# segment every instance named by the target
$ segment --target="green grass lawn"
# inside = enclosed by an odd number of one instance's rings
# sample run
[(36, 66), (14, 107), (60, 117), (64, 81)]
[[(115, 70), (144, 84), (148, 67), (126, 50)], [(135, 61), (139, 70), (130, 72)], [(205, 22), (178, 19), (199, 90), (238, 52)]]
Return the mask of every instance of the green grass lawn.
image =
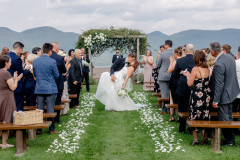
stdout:
[[(37, 136), (37, 138), (33, 140), (26, 140), (29, 148), (22, 157), (14, 157), (15, 148), (9, 148), (4, 150), (0, 150), (0, 160), (22, 159), (26, 160), (31, 159), (47, 160), (48, 159), (54, 160), (69, 159), (89, 159), (104, 160), (106, 159), (113, 160), (117, 159), (122, 160), (135, 160), (144, 159), (148, 160), (155, 159), (201, 159), (239, 159), (240, 155), (240, 137), (236, 135), (236, 146), (232, 147), (221, 147), (223, 154), (215, 154), (209, 146), (191, 146), (192, 140), (192, 136), (189, 134), (184, 134), (176, 133), (174, 144), (178, 139), (182, 139), (181, 146), (181, 150), (169, 153), (158, 151), (160, 152), (155, 152), (156, 149), (154, 141), (150, 135), (150, 128), (143, 124), (140, 118), (142, 114), (138, 111), (127, 111), (121, 112), (105, 111), (103, 106), (97, 99), (91, 115), (87, 116), (85, 122), (90, 124), (84, 127), (85, 133), (81, 134), (79, 141), (79, 147), (74, 153), (46, 152), (54, 140), (54, 139), (58, 139), (58, 135), (49, 135), (47, 129), (43, 129), (43, 134)], [(169, 115), (159, 115), (159, 110), (155, 106), (157, 103), (157, 98), (152, 96), (152, 93), (146, 91), (148, 100), (151, 104), (152, 110), (155, 114), (163, 117), (164, 121), (163, 129), (167, 125), (175, 127), (172, 131), (177, 132), (178, 130), (178, 122), (167, 122)], [(66, 130), (66, 126), (72, 117), (73, 116), (69, 116), (77, 110), (72, 108), (66, 116), (61, 116), (62, 124), (56, 124), (56, 130), (62, 131)], [(135, 85), (133, 91), (142, 92), (142, 85)], [(15, 137), (10, 137), (8, 143), (15, 144)], [(97, 85), (91, 86), (91, 93), (95, 93)], [(85, 86), (81, 94), (86, 93)], [(76, 120), (82, 117), (76, 116)], [(181, 151), (185, 149), (185, 152)]]

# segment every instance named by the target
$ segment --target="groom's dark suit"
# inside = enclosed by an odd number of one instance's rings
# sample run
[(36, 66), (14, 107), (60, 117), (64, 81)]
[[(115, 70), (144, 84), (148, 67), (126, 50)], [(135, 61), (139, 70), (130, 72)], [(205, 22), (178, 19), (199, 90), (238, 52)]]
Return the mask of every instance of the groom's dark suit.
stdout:
[(119, 71), (125, 66), (126, 62), (126, 58), (120, 58), (116, 60), (113, 64), (110, 69), (110, 76), (114, 74), (114, 72)]

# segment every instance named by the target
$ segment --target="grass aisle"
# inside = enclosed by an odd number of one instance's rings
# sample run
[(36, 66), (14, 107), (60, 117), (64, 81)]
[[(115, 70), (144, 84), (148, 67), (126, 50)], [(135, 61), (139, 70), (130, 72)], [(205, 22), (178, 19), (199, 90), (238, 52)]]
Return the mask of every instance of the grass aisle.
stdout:
[[(119, 160), (136, 160), (169, 159), (195, 159), (239, 159), (240, 155), (239, 148), (240, 137), (236, 135), (236, 146), (232, 147), (222, 147), (224, 154), (216, 154), (211, 150), (210, 146), (191, 146), (192, 138), (191, 134), (182, 134), (176, 133), (178, 130), (178, 122), (167, 122), (169, 115), (160, 115), (158, 108), (154, 107), (157, 102), (156, 97), (153, 97), (150, 92), (145, 92), (149, 106), (145, 109), (138, 111), (114, 112), (108, 111), (104, 111), (104, 107), (100, 102), (96, 100), (92, 107), (86, 107), (86, 101), (82, 102), (85, 108), (75, 109), (71, 109), (67, 116), (61, 116), (62, 124), (56, 124), (56, 129), (67, 134), (66, 138), (63, 142), (59, 136), (60, 135), (47, 135), (48, 129), (43, 130), (44, 134), (40, 135), (39, 134), (35, 140), (26, 140), (29, 148), (23, 157), (14, 157), (15, 148), (11, 148), (4, 150), (0, 150), (0, 160), (22, 159), (26, 160), (35, 159), (43, 160), (52, 159), (50, 160), (74, 159)], [(59, 143), (68, 143), (73, 144), (66, 147), (71, 153), (46, 151), (50, 148), (54, 150), (59, 145), (53, 145), (53, 143), (57, 138)], [(136, 93), (142, 92), (142, 85), (135, 85), (133, 91)], [(159, 149), (160, 145), (166, 146), (167, 152), (172, 145), (174, 149), (169, 154), (163, 149)], [(11, 137), (8, 142), (15, 145), (15, 137)], [(91, 87), (91, 94), (95, 93), (97, 85)], [(81, 95), (87, 95), (84, 87)], [(170, 138), (174, 133), (174, 139)], [(182, 142), (178, 140), (182, 138)], [(179, 150), (175, 150), (181, 146)]]

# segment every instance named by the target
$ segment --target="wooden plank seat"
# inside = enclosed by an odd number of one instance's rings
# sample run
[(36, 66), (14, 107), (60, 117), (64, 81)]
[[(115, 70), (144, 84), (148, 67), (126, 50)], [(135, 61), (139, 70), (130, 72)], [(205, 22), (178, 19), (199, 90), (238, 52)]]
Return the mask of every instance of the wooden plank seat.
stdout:
[(77, 98), (77, 94), (69, 94), (69, 97), (70, 99)]
[(150, 84), (154, 83), (154, 81), (151, 81), (147, 82), (142, 82), (145, 84)]
[[(161, 107), (162, 106), (162, 102), (169, 102), (169, 98), (158, 97), (158, 106)], [(166, 105), (166, 104), (165, 103), (165, 105)]]
[(15, 125), (12, 123), (1, 123), (0, 126), (0, 130), (16, 130), (16, 151), (15, 156), (22, 156), (25, 152), (27, 150), (26, 137), (26, 129), (30, 129), (45, 128), (49, 128), (52, 122), (48, 121), (44, 121), (44, 122), (39, 124), (23, 125)]
[(178, 109), (178, 104), (166, 104), (165, 106), (168, 108), (173, 108)]
[(55, 112), (51, 113), (43, 113), (43, 119), (49, 118), (53, 118), (57, 116), (57, 113)]
[(165, 102), (169, 102), (169, 98), (166, 98), (158, 97), (158, 101)]
[[(190, 117), (189, 116), (189, 112), (178, 112), (179, 117), (186, 118)], [(232, 112), (233, 119), (234, 118), (240, 118), (240, 112)], [(210, 112), (210, 116), (216, 117), (217, 116), (217, 112)]]
[(147, 88), (153, 88), (155, 86), (151, 85), (146, 85)]
[(222, 153), (221, 148), (220, 150), (221, 136), (221, 128), (240, 128), (240, 121), (205, 121), (196, 120), (192, 121), (187, 121), (187, 123), (190, 127), (207, 128), (215, 128), (214, 131), (211, 136), (211, 148), (217, 153)]
[(153, 93), (152, 96), (162, 97), (161, 96), (161, 92), (157, 93)]
[[(37, 106), (24, 106), (24, 111), (33, 110), (37, 109)], [(54, 109), (55, 111), (59, 111), (64, 109), (64, 105), (55, 105)], [(44, 109), (46, 110), (47, 109), (46, 105)]]
[(66, 103), (70, 103), (71, 101), (71, 99), (66, 100), (68, 99), (61, 99), (61, 103), (63, 104)]

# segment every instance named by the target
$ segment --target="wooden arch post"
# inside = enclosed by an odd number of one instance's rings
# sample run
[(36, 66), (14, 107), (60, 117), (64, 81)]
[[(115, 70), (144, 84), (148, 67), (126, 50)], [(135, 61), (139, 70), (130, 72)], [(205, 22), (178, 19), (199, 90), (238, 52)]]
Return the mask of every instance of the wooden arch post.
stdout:
[(90, 70), (90, 74), (93, 78), (93, 67), (92, 63), (93, 65), (92, 60), (91, 47), (88, 47), (88, 53), (90, 61), (90, 67), (89, 65)]

